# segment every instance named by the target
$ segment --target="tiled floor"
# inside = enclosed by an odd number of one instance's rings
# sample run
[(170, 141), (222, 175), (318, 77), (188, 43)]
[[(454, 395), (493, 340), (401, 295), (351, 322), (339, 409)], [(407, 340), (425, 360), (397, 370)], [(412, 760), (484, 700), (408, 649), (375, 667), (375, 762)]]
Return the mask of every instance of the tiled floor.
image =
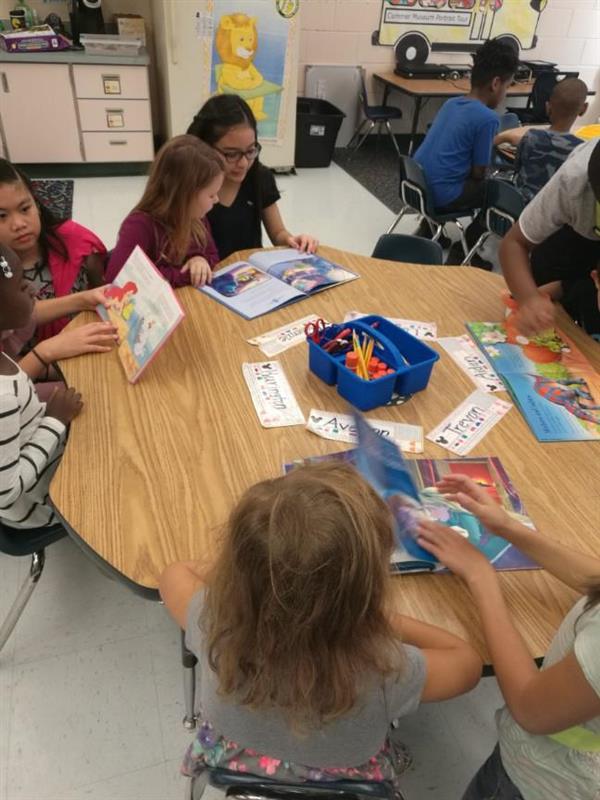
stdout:
[[(0, 655), (0, 800), (182, 800), (186, 783), (178, 774), (179, 761), (191, 735), (180, 726), (183, 712), (177, 629), (160, 605), (139, 599), (123, 586), (104, 577), (68, 539), (49, 548), (45, 573), (8, 645)], [(472, 694), (445, 704), (429, 705), (402, 722), (403, 736), (413, 753), (415, 764), (404, 782), (408, 800), (457, 800), (473, 772), (490, 751), (495, 740), (493, 711), (500, 704), (496, 681), (486, 678)], [(369, 255), (377, 237), (393, 219), (391, 213), (335, 165), (327, 170), (303, 170), (299, 175), (280, 178), (282, 212), (290, 230), (312, 232), (327, 244)], [(77, 179), (73, 218), (94, 229), (112, 247), (121, 218), (137, 201), (143, 185), (143, 178)], [(26, 561), (0, 556), (0, 619), (6, 611), (27, 568)], [(399, 230), (410, 231), (415, 222), (407, 216)]]

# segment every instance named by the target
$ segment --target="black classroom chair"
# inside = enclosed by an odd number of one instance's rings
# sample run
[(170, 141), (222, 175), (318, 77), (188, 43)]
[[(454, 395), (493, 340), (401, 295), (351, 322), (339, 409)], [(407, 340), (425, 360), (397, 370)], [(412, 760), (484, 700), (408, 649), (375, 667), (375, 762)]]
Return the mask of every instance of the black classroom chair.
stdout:
[(523, 197), (517, 188), (509, 182), (504, 180), (490, 178), (486, 184), (486, 192), (482, 214), (485, 230), (466, 255), (462, 263), (464, 265), (468, 264), (475, 253), (492, 234), (502, 239), (519, 217), (525, 205)]
[(0, 522), (0, 552), (10, 556), (32, 556), (31, 562), (28, 573), (0, 629), (0, 652), (6, 643), (24, 610), (42, 574), (45, 561), (45, 548), (67, 535), (66, 531), (61, 524), (25, 530), (11, 528)]
[[(402, 111), (398, 108), (393, 106), (383, 105), (379, 106), (369, 105), (364, 73), (361, 69), (360, 76), (361, 83), (360, 94), (360, 101), (364, 117), (357, 127), (347, 146), (350, 149), (356, 140), (356, 145), (352, 148), (355, 153), (362, 145), (375, 126), (378, 126), (377, 134), (379, 136), (382, 126), (385, 126), (395, 148), (397, 154), (400, 158), (401, 153), (391, 127), (391, 120), (401, 119), (402, 115)], [(365, 124), (369, 124), (367, 130), (363, 133)]]
[(412, 210), (428, 221), (432, 228), (433, 234), (432, 240), (436, 242), (444, 231), (445, 225), (449, 222), (454, 222), (459, 230), (463, 251), (466, 255), (468, 248), (464, 233), (464, 225), (459, 221), (461, 217), (473, 217), (474, 209), (461, 209), (446, 213), (439, 213), (434, 207), (424, 171), (420, 164), (408, 156), (400, 156), (400, 167), (399, 194), (404, 206), (386, 232), (390, 235), (407, 211)]
[(445, 262), (443, 250), (439, 242), (408, 234), (384, 234), (378, 239), (371, 257), (388, 260), (415, 264), (434, 265), (441, 265)]
[(208, 773), (208, 784), (224, 792), (227, 798), (235, 798), (239, 800), (406, 800), (403, 794), (391, 785), (385, 782), (350, 780), (293, 783), (281, 782), (264, 777), (220, 768), (209, 768)]

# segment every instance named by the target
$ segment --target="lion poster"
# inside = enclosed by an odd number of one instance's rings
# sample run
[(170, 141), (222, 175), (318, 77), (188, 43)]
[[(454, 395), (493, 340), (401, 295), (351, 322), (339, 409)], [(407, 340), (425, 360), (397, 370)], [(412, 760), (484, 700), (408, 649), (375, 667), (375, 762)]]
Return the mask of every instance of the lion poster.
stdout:
[(295, 23), (279, 14), (274, 0), (220, 0), (213, 4), (214, 22), (214, 31), (210, 90), (212, 94), (225, 93), (239, 94), (248, 102), (257, 120), (259, 138), (264, 141), (280, 141), (284, 134), (281, 123), (285, 117), (284, 108), (288, 100), (286, 88), (295, 78), (290, 72), (291, 24)]

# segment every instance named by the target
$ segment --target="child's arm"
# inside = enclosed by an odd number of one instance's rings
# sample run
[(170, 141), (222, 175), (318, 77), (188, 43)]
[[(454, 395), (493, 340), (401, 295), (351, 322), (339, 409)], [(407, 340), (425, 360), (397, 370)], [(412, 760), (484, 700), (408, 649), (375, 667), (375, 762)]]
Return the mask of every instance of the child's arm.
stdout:
[(307, 234), (293, 235), (286, 229), (280, 214), (277, 203), (273, 203), (262, 210), (262, 218), (268, 235), (274, 246), (286, 246), (294, 248), (304, 252), (312, 253), (316, 252), (319, 243), (317, 239)]
[(174, 287), (190, 285), (190, 272), (184, 272), (178, 267), (167, 265), (160, 265), (156, 263), (160, 255), (157, 251), (158, 244), (157, 239), (157, 232), (150, 218), (140, 213), (134, 213), (125, 219), (120, 228), (117, 243), (111, 255), (106, 271), (106, 280), (112, 283), (136, 246), (138, 244), (167, 281)]
[(393, 627), (399, 632), (404, 643), (414, 645), (422, 651), (426, 661), (427, 677), (421, 698), (421, 702), (434, 702), (451, 698), (469, 691), (477, 685), (481, 676), (482, 661), (473, 647), (460, 638), (440, 628), (403, 615), (395, 614), (392, 618)]
[(491, 162), (492, 148), (495, 134), (499, 123), (495, 120), (488, 120), (479, 126), (477, 130), (473, 145), (472, 156), (472, 164), (470, 174), (471, 178), (478, 181), (485, 179), (487, 170)]
[(446, 526), (431, 522), (423, 522), (420, 526), (419, 544), (427, 549), (467, 583), (480, 613), (484, 634), (502, 693), (513, 717), (528, 732), (541, 735), (555, 733), (590, 720), (600, 714), (600, 697), (588, 682), (574, 652), (570, 653), (559, 662), (545, 670), (538, 670), (521, 636), (514, 626), (504, 600), (496, 572), (481, 552), (461, 536)]
[(558, 301), (562, 298), (563, 294), (563, 286), (562, 281), (552, 281), (552, 282), (539, 286), (538, 289), (539, 292), (545, 294), (549, 297), (554, 301)]
[(100, 287), (55, 298), (36, 301), (33, 312), (33, 318), (36, 325), (42, 325), (65, 316), (83, 311), (95, 311), (98, 305), (106, 305), (105, 293), (107, 286)]
[(494, 145), (497, 146), (504, 143), (510, 144), (514, 146), (518, 146), (524, 136), (528, 131), (530, 127), (524, 126), (505, 130), (497, 134), (494, 139)]
[(65, 424), (57, 419), (49, 416), (44, 417), (27, 443), (21, 449), (19, 441), (20, 428), (29, 421), (44, 413), (44, 406), (38, 399), (33, 386), (29, 384), (30, 395), (22, 410), (16, 397), (12, 395), (0, 394), (0, 418), (2, 422), (0, 440), (0, 514), (11, 507), (22, 495), (35, 487), (46, 465), (51, 461), (56, 450), (64, 435)]
[(512, 543), (522, 552), (567, 585), (581, 592), (586, 592), (591, 584), (600, 581), (600, 559), (594, 556), (580, 553), (565, 547), (547, 536), (531, 530), (509, 516), (506, 511), (472, 480), (465, 475), (447, 475), (436, 487), (449, 498), (476, 516), (490, 531)]
[(499, 252), (501, 267), (507, 284), (512, 294), (519, 304), (518, 322), (520, 331), (527, 336), (536, 334), (554, 325), (555, 310), (551, 300), (547, 294), (541, 293), (535, 283), (530, 266), (530, 252), (536, 246), (525, 237), (517, 220), (501, 241)]
[(176, 562), (168, 566), (161, 575), (159, 581), (159, 592), (162, 599), (169, 612), (182, 629), (185, 630), (187, 622), (187, 612), (190, 601), (197, 592), (206, 585), (209, 568), (208, 562), (196, 561), (190, 562)]
[(107, 258), (106, 251), (102, 253), (92, 253), (85, 258), (83, 265), (85, 273), (86, 273), (89, 285), (94, 288), (102, 286), (105, 281), (104, 276)]
[(41, 378), (47, 380), (49, 367), (56, 361), (88, 353), (109, 351), (118, 343), (118, 336), (117, 329), (109, 322), (100, 321), (75, 328), (71, 330), (64, 330), (55, 336), (44, 340), (19, 360), (19, 366), (33, 380)]

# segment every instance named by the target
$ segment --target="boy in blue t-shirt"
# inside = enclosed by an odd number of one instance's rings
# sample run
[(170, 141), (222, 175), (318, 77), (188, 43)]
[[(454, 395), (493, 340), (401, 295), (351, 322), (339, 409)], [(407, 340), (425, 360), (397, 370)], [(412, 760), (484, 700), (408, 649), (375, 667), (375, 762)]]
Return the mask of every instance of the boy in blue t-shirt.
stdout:
[[(486, 170), (491, 161), (492, 145), (499, 123), (498, 115), (493, 111), (504, 99), (518, 65), (518, 56), (511, 46), (496, 40), (489, 40), (474, 54), (471, 78), (471, 90), (467, 95), (450, 99), (442, 106), (425, 138), (413, 157), (423, 168), (431, 190), (435, 207), (442, 212), (481, 207), (484, 199)], [(467, 230), (467, 243), (472, 246), (484, 228), (476, 219)], [(458, 251), (451, 247), (447, 263), (460, 263), (463, 255), (459, 244)]]

